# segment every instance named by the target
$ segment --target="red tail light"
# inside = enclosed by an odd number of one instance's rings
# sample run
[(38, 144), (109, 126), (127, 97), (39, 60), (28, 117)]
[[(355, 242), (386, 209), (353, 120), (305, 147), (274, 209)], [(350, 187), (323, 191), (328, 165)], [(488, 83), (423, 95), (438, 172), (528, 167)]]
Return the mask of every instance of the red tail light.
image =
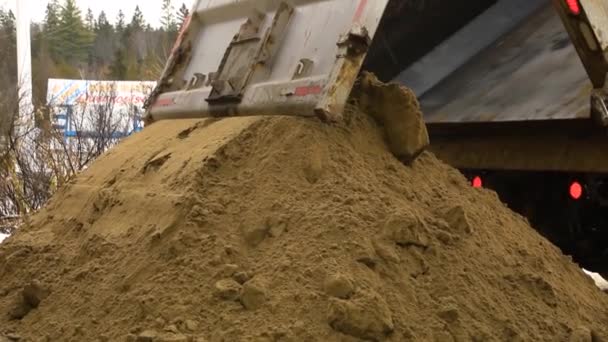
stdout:
[(575, 15), (579, 15), (581, 13), (581, 9), (580, 4), (578, 0), (565, 0), (569, 10), (571, 14)]
[(483, 181), (481, 177), (479, 176), (477, 176), (473, 178), (472, 182), (472, 186), (475, 188), (482, 188), (483, 186)]
[(583, 187), (580, 182), (575, 181), (571, 183), (569, 190), (569, 194), (572, 199), (577, 200), (581, 199), (583, 195)]

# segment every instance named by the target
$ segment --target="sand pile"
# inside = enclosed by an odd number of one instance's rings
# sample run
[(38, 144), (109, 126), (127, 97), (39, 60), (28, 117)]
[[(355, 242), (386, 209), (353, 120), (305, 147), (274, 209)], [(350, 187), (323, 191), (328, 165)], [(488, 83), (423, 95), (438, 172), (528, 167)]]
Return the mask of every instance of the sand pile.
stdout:
[(425, 152), (410, 166), (404, 166), (389, 153), (381, 130), (368, 117), (353, 110), (345, 124), (334, 126), (303, 118), (250, 118), (156, 123), (111, 151), (53, 198), (50, 204), (0, 247), (0, 335), (28, 341), (396, 341), (599, 341), (608, 337), (608, 299), (580, 269), (499, 202), (495, 193), (470, 188), (463, 176)]

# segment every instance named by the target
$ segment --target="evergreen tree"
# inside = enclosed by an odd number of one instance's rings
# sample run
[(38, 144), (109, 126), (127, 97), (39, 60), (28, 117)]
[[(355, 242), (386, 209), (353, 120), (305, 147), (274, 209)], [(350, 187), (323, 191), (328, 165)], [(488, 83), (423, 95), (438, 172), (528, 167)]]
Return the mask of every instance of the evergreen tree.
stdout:
[(132, 31), (139, 31), (144, 29), (146, 25), (143, 16), (143, 14), (140, 9), (139, 6), (136, 6), (130, 25), (129, 25)]
[(90, 33), (86, 29), (81, 17), (80, 11), (76, 5), (74, 0), (66, 0), (59, 13), (60, 20), (58, 34), (60, 39), (58, 43), (60, 49), (59, 53), (65, 63), (72, 66), (76, 63), (84, 62), (86, 58), (93, 39)]
[(34, 104), (36, 108), (40, 108), (46, 104), (47, 100), (47, 92), (48, 78), (57, 77), (56, 66), (53, 58), (50, 53), (51, 50), (48, 41), (43, 24), (39, 24), (33, 23), (32, 28), (32, 92)]
[(119, 10), (116, 22), (116, 29), (117, 33), (122, 34), (125, 28), (125, 16), (123, 11), (121, 10)]
[(57, 60), (59, 59), (60, 49), (58, 45), (59, 37), (59, 27), (60, 23), (59, 16), (59, 12), (60, 6), (57, 0), (53, 0), (46, 6), (45, 16), (43, 24), (43, 32), (42, 36), (44, 43), (48, 48), (52, 59)]
[[(90, 41), (90, 47), (94, 44), (96, 39), (95, 20), (92, 10), (88, 7), (87, 12), (85, 19), (85, 27), (88, 32)], [(95, 52), (93, 49), (89, 48), (87, 52), (87, 63), (89, 67), (90, 71), (92, 71), (98, 63), (98, 58), (95, 54)]]
[[(41, 24), (32, 23), (32, 58), (37, 77), (35, 88), (37, 93), (45, 95), (46, 80), (50, 77), (62, 78), (85, 77), (104, 75), (114, 80), (143, 79), (155, 79), (162, 68), (168, 51), (172, 45), (178, 30), (188, 16), (188, 8), (181, 2), (178, 10), (175, 1), (162, 0), (161, 27), (152, 27), (147, 21), (140, 8), (136, 7), (132, 17), (126, 19), (123, 11), (119, 11), (116, 21), (109, 21), (105, 11), (95, 16), (90, 8), (82, 11), (77, 7), (78, 0), (48, 0), (44, 20)], [(13, 88), (16, 81), (16, 47), (15, 18), (11, 11), (0, 9), (0, 94), (11, 83)], [(40, 101), (46, 101), (42, 95)]]
[(112, 26), (108, 21), (106, 13), (102, 10), (99, 15), (95, 23), (95, 29), (99, 35), (100, 32), (105, 32), (112, 31)]
[(93, 44), (93, 53), (95, 62), (100, 68), (111, 63), (116, 49), (116, 36), (114, 32), (114, 28), (108, 20), (105, 12), (101, 11), (95, 23), (95, 40)]
[(3, 30), (3, 34), (8, 37), (15, 38), (16, 32), (16, 19), (14, 13), (10, 10), (7, 12), (2, 11), (0, 15), (0, 26)]
[(16, 71), (16, 21), (13, 13), (10, 9), (8, 12), (0, 11), (0, 43), (2, 47), (0, 49), (0, 80), (7, 78), (3, 81), (10, 81), (13, 85), (17, 78)]
[(174, 8), (171, 3), (171, 0), (163, 0), (161, 10), (162, 15), (160, 20), (162, 29), (163, 29), (167, 32), (173, 32), (177, 31), (177, 24), (174, 13)]
[(47, 4), (46, 11), (45, 10), (44, 29), (46, 33), (55, 31), (59, 24), (59, 15), (58, 10), (59, 12), (60, 7), (57, 0), (53, 0)]
[(181, 28), (189, 15), (189, 11), (185, 4), (183, 2), (182, 4), (178, 11), (177, 16), (177, 21), (179, 28)]
[(1, 50), (4, 52), (8, 52), (14, 48), (16, 48), (16, 19), (14, 14), (10, 9), (8, 12), (4, 12), (0, 13), (0, 36), (6, 40), (7, 45), (3, 46)]
[(92, 11), (90, 7), (89, 9), (88, 7), (87, 12), (85, 19), (86, 28), (91, 31), (94, 31), (95, 27), (95, 19)]
[(109, 75), (110, 79), (115, 80), (126, 80), (127, 68), (125, 61), (126, 59), (125, 51), (121, 48), (118, 48), (115, 53), (113, 61), (109, 68)]

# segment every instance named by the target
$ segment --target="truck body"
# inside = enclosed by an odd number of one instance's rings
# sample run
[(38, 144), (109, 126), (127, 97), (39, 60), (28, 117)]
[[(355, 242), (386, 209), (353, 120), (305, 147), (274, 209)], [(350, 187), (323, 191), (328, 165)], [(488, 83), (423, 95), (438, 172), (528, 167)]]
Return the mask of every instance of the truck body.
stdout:
[[(499, 1), (476, 18), (477, 22), (497, 22), (504, 13), (492, 10), (498, 6), (513, 13), (520, 12), (506, 32), (497, 34), (460, 64), (438, 76), (430, 84), (428, 78), (419, 77), (434, 65), (447, 65), (454, 59), (441, 51), (466, 51), (467, 38), (472, 39), (471, 32), (480, 32), (479, 28), (464, 27), (395, 77), (396, 81), (416, 87), (432, 141), (432, 150), (440, 158), (459, 169), (470, 179), (473, 186), (492, 188), (508, 206), (528, 218), (533, 226), (584, 267), (608, 275), (608, 142), (606, 121), (601, 112), (593, 108), (593, 91), (604, 87), (605, 72), (585, 65), (562, 22), (548, 1), (541, 1), (525, 10), (513, 2)], [(605, 6), (608, 2), (594, 1)]]
[(344, 107), (361, 69), (371, 71), (382, 81), (393, 81), (412, 88), (419, 98), (431, 136), (432, 150), (441, 158), (459, 169), (470, 178), (473, 186), (494, 188), (505, 203), (528, 218), (536, 228), (586, 268), (608, 274), (608, 209), (608, 167), (606, 130), (608, 115), (605, 81), (608, 70), (608, 1), (600, 0), (306, 0), (197, 0), (181, 31), (160, 79), (146, 104), (146, 121), (200, 117), (220, 117), (242, 115), (291, 115), (314, 116), (328, 122), (341, 120)]

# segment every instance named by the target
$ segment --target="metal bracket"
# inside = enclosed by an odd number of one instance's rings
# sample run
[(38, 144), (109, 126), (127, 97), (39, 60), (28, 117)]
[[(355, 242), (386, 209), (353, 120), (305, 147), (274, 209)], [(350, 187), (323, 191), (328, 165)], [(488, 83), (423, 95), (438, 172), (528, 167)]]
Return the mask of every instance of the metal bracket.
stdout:
[(203, 86), (206, 80), (206, 76), (204, 74), (200, 73), (195, 73), (188, 83), (185, 90), (189, 90), (201, 87)]
[(352, 28), (347, 34), (341, 37), (337, 44), (342, 52), (346, 52), (346, 56), (355, 57), (360, 55), (366, 53), (369, 48), (371, 44), (372, 40), (366, 27), (357, 25)]
[(350, 29), (348, 33), (342, 36), (337, 43), (339, 49), (334, 66), (327, 82), (329, 86), (325, 89), (322, 97), (315, 109), (317, 116), (324, 121), (335, 122), (339, 121), (342, 117), (343, 110), (364, 60), (367, 52), (372, 40), (366, 27), (357, 24)]
[(292, 78), (294, 80), (303, 78), (309, 76), (312, 69), (314, 65), (314, 63), (311, 59), (303, 58), (298, 63), (296, 67), (296, 69)]
[(591, 94), (591, 99), (590, 97), (591, 105), (591, 116), (593, 120), (599, 124), (604, 127), (608, 127), (608, 108), (607, 103), (608, 97), (604, 89), (594, 89)]
[(247, 19), (233, 39), (226, 51), (222, 60), (215, 79), (212, 83), (212, 89), (206, 101), (210, 104), (240, 103), (242, 99), (244, 91), (252, 79), (261, 78), (265, 71), (259, 66), (264, 66), (272, 57), (278, 49), (294, 12), (294, 8), (285, 2), (281, 2), (270, 26), (261, 35), (261, 31), (266, 21), (266, 14), (256, 11)]

